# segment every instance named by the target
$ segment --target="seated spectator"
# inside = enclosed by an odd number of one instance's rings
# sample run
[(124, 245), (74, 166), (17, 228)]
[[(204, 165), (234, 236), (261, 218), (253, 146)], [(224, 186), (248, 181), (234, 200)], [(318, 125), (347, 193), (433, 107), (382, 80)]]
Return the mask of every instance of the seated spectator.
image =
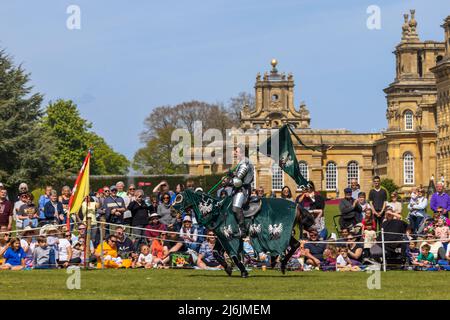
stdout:
[(5, 260), (4, 264), (2, 265), (2, 269), (11, 270), (20, 270), (26, 268), (25, 262), (25, 258), (26, 254), (20, 245), (20, 240), (17, 238), (12, 238), (7, 245), (6, 252), (3, 253), (3, 257)]
[(185, 251), (184, 247), (183, 240), (180, 238), (178, 233), (174, 232), (174, 230), (169, 228), (168, 233), (164, 232), (161, 233), (161, 238), (165, 240), (163, 245), (164, 253), (163, 262), (166, 266), (169, 262), (170, 258), (170, 254), (174, 252)]
[(423, 219), (427, 217), (426, 209), (428, 202), (427, 198), (425, 196), (425, 191), (422, 187), (417, 190), (418, 194), (416, 198), (411, 198), (410, 202), (408, 205), (409, 214), (408, 215), (408, 221), (409, 219), (414, 234), (416, 234), (418, 231)]
[(147, 269), (150, 269), (157, 266), (161, 261), (158, 257), (154, 257), (152, 254), (149, 246), (145, 244), (142, 244), (140, 248), (140, 253), (137, 260), (136, 265), (136, 267), (143, 267)]
[[(73, 244), (77, 242), (83, 241), (83, 251), (84, 249), (84, 242), (86, 238), (87, 234), (87, 228), (85, 224), (83, 223), (79, 223), (78, 226), (78, 236), (72, 234), (71, 239), (71, 243)], [(94, 243), (92, 239), (91, 238), (89, 245), (90, 252), (93, 253), (95, 249)]]
[(39, 236), (37, 239), (38, 246), (35, 249), (33, 255), (33, 265), (34, 269), (52, 269), (57, 267), (56, 256), (55, 249), (47, 244), (47, 239), (43, 236)]
[(360, 271), (360, 270), (359, 266), (354, 264), (355, 260), (350, 259), (349, 254), (348, 256), (349, 250), (349, 249), (345, 247), (340, 247), (339, 250), (339, 255), (336, 260), (336, 270), (339, 271)]
[[(70, 265), (81, 265), (82, 263), (82, 256), (84, 259), (83, 245), (84, 247), (84, 241), (80, 241), (78, 240), (73, 244), (72, 249), (72, 257), (70, 261), (69, 262)], [(79, 239), (82, 240), (84, 240), (84, 238)]]
[(58, 244), (58, 258), (57, 262), (59, 267), (66, 268), (68, 267), (72, 258), (71, 232), (70, 231), (66, 231), (61, 234), (63, 236), (59, 239)]
[(348, 257), (352, 260), (352, 265), (357, 265), (361, 264), (364, 245), (360, 243), (356, 243), (356, 241), (355, 236), (354, 236), (350, 234), (347, 238)]
[(420, 252), (419, 248), (417, 248), (417, 246), (416, 242), (412, 241), (411, 241), (408, 246), (406, 253), (407, 259), (407, 261), (409, 265), (413, 265), (417, 258)]
[(309, 265), (315, 268), (319, 268), (321, 263), (324, 259), (323, 255), (326, 248), (326, 245), (323, 243), (317, 243), (318, 241), (318, 232), (314, 230), (313, 230), (309, 232), (309, 239), (305, 245), (305, 256), (306, 260), (305, 262)]
[(5, 260), (3, 256), (3, 255), (9, 247), (10, 238), (10, 234), (7, 232), (3, 233), (0, 233), (0, 265), (3, 265)]
[(421, 243), (420, 248), (421, 252), (422, 251), (422, 247), (425, 245), (429, 246), (429, 252), (434, 255), (433, 256), (435, 260), (445, 260), (445, 250), (443, 245), (442, 242), (438, 241), (436, 238), (434, 231), (433, 232), (432, 230), (427, 233), (425, 241)]
[(23, 229), (21, 236), (20, 244), (25, 253), (25, 261), (26, 267), (32, 268), (33, 257), (33, 254), (34, 250), (37, 245), (37, 243), (35, 239), (34, 240), (35, 231), (29, 226), (28, 226)]
[(436, 224), (435, 229), (435, 234), (436, 238), (440, 240), (443, 243), (444, 249), (447, 249), (448, 244), (450, 236), (450, 231), (448, 226), (446, 224), (445, 226), (444, 217), (439, 217)]
[(257, 196), (261, 198), (265, 198), (266, 197), (264, 189), (261, 185), (257, 190)]
[(124, 227), (118, 225), (115, 231), (116, 243), (116, 247), (118, 252), (118, 256), (122, 258), (123, 259), (129, 258), (135, 247), (132, 240), (126, 235), (124, 231)]
[(420, 251), (421, 251), (417, 258), (413, 263), (413, 265), (424, 268), (428, 268), (433, 267), (436, 263), (433, 253), (430, 252), (430, 245), (426, 244), (424, 244), (423, 246), (422, 244)]
[(183, 239), (186, 250), (191, 250), (196, 251), (198, 250), (198, 246), (197, 242), (198, 234), (197, 228), (193, 227), (192, 224), (192, 220), (190, 216), (186, 215), (183, 220), (183, 226), (180, 231), (180, 238)]
[(150, 248), (150, 251), (154, 259), (157, 259), (162, 262), (165, 260), (167, 251), (165, 250), (164, 246), (164, 242), (166, 238), (166, 234), (164, 232), (164, 236), (160, 236), (152, 240)]
[(358, 203), (358, 200), (352, 198), (352, 191), (349, 187), (344, 190), (345, 197), (340, 201), (339, 208), (341, 214), (340, 223), (340, 228), (353, 227), (360, 221), (358, 220), (361, 215), (361, 208)]
[(157, 238), (160, 237), (161, 232), (167, 230), (167, 226), (160, 221), (160, 215), (156, 213), (152, 213), (150, 216), (150, 220), (149, 224), (144, 228), (148, 229), (145, 231), (145, 235), (148, 241), (152, 241), (153, 238)]
[(117, 242), (117, 237), (114, 235), (109, 235), (103, 243), (99, 244), (95, 251), (95, 255), (97, 258), (97, 268), (100, 269), (102, 268), (102, 258), (101, 253), (103, 249), (103, 260), (105, 268), (118, 268), (122, 266), (122, 259), (118, 256), (118, 252), (116, 244)]
[(206, 233), (207, 237), (205, 241), (201, 244), (199, 251), (197, 262), (197, 266), (202, 269), (206, 269), (209, 267), (216, 268), (220, 267), (220, 264), (216, 259), (213, 254), (213, 252), (216, 242), (216, 238), (214, 232), (210, 230)]
[(335, 245), (329, 244), (326, 248), (324, 252), (324, 260), (321, 265), (322, 270), (325, 271), (335, 271), (336, 269), (336, 265), (338, 249)]
[(44, 206), (44, 214), (45, 218), (43, 222), (45, 224), (57, 223), (58, 224), (64, 224), (66, 221), (66, 216), (63, 207), (62, 203), (58, 201), (58, 196), (56, 190), (51, 190), (50, 197), (50, 201), (47, 202)]
[(337, 243), (337, 247), (341, 247), (346, 246), (347, 240), (347, 238), (350, 234), (350, 232), (348, 228), (341, 228), (340, 232), (339, 233), (339, 238), (335, 241), (339, 243)]
[(39, 219), (38, 209), (33, 202), (34, 198), (33, 194), (24, 194), (20, 196), (23, 203), (19, 208), (16, 218), (16, 225), (20, 228), (27, 228), (25, 227), (30, 226), (35, 229), (38, 225), (38, 217)]

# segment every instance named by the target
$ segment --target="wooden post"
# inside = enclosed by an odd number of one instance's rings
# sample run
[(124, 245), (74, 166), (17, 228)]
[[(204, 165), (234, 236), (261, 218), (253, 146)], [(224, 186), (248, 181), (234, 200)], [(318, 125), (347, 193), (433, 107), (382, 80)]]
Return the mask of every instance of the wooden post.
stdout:
[[(85, 244), (86, 242), (85, 257), (85, 268), (87, 268), (89, 267), (89, 263), (86, 263), (86, 257), (89, 261), (89, 259), (91, 255), (90, 249), (91, 235), (91, 217), (87, 216), (87, 222), (86, 235), (86, 239)], [(88, 211), (87, 209), (86, 211)]]
[(104, 236), (105, 228), (104, 219), (102, 216), (100, 223), (101, 226), (100, 231), (100, 239), (101, 257), (101, 268), (104, 269), (104, 253), (103, 248)]

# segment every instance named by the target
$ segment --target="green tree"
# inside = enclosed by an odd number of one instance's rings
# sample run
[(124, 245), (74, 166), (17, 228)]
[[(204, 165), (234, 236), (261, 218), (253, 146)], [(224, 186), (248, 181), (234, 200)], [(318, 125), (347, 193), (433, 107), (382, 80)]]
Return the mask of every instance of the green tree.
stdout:
[(108, 174), (125, 174), (128, 170), (129, 162), (126, 157), (116, 152), (105, 142), (103, 138), (91, 131), (92, 124), (80, 116), (77, 106), (70, 100), (66, 101), (61, 99), (53, 103), (51, 101), (47, 108), (45, 117), (43, 119), (43, 124), (52, 140), (55, 150), (52, 155), (52, 159), (55, 165), (55, 171), (62, 175), (73, 175), (77, 173), (85, 156), (88, 149), (92, 146), (93, 152), (91, 166), (91, 174), (105, 175)]
[(387, 192), (388, 190), (388, 196), (390, 199), (390, 195), (394, 192), (398, 191), (399, 188), (392, 179), (388, 178), (385, 178), (381, 180), (381, 185)]
[(38, 93), (32, 93), (32, 88), (29, 84), (29, 75), (19, 66), (15, 66), (11, 57), (1, 50), (0, 55), (0, 170), (0, 181), (10, 188), (14, 188), (21, 182), (25, 181), (33, 186), (49, 177), (51, 166), (50, 156), (52, 149), (45, 132), (40, 122), (43, 113), (41, 106), (43, 96)]

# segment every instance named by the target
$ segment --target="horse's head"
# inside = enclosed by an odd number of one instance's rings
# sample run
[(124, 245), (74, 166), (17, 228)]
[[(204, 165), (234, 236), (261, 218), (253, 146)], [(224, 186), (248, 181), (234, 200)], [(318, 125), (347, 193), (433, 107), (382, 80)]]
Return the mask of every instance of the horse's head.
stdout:
[(189, 189), (187, 189), (176, 196), (173, 206), (174, 209), (178, 211), (187, 211), (192, 210), (195, 215), (198, 222), (203, 225), (208, 227), (212, 227), (215, 221), (220, 213), (220, 209), (222, 202), (214, 198), (208, 194), (201, 192), (195, 192)]

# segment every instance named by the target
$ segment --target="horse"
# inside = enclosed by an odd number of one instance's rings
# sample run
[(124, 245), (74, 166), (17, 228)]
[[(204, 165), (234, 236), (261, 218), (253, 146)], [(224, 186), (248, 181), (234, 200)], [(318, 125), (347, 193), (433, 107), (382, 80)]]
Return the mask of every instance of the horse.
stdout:
[[(249, 232), (250, 241), (256, 253), (269, 253), (272, 259), (272, 268), (274, 268), (277, 256), (281, 258), (280, 270), (284, 275), (289, 260), (300, 245), (300, 241), (295, 238), (295, 226), (299, 226), (301, 239), (303, 229), (308, 230), (314, 223), (314, 217), (306, 210), (289, 200), (281, 198), (267, 198), (251, 197), (249, 201), (244, 208), (245, 223)], [(243, 251), (243, 242), (239, 230), (238, 223), (232, 210), (232, 197), (228, 196), (222, 199), (215, 198), (209, 194), (197, 191), (197, 192), (187, 189), (177, 195), (172, 206), (176, 211), (183, 211), (192, 210), (199, 224), (214, 231), (219, 243), (241, 272), (241, 277), (245, 278), (249, 275), (239, 257)], [(232, 270), (218, 250), (214, 250), (214, 255), (230, 277)]]

